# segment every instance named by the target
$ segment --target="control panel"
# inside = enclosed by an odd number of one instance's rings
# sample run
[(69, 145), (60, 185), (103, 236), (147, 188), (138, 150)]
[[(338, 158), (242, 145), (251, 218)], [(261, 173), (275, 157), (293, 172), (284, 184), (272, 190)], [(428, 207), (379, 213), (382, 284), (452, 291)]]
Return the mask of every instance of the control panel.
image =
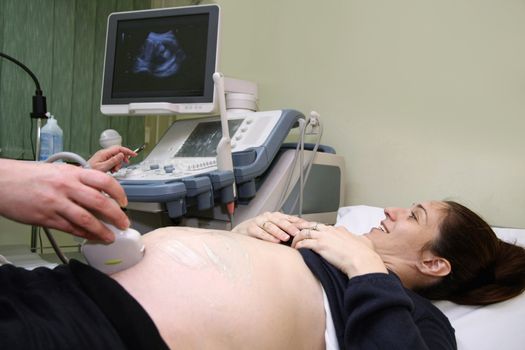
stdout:
[[(217, 145), (222, 137), (222, 131), (219, 117), (206, 118), (177, 121), (169, 128), (147, 158), (138, 164), (121, 169), (113, 175), (120, 180), (163, 180), (178, 179), (210, 172), (217, 169), (216, 152)], [(280, 120), (283, 111), (276, 111), (235, 113), (228, 115), (228, 123), (231, 141), (232, 153), (239, 152), (263, 146), (270, 139)]]

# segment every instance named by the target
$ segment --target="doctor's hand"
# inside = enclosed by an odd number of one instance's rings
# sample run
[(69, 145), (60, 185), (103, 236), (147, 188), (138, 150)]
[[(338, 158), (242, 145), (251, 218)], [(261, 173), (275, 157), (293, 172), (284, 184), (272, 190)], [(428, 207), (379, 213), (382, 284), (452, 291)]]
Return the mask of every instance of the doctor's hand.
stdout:
[(137, 153), (125, 147), (119, 146), (111, 146), (111, 147), (97, 151), (88, 161), (91, 168), (105, 172), (109, 171), (114, 172), (118, 171), (122, 167), (123, 163), (129, 163), (129, 158), (137, 156)]
[(98, 218), (112, 224), (121, 229), (129, 228), (129, 220), (119, 206), (127, 206), (127, 199), (124, 190), (115, 179), (105, 173), (95, 170), (64, 164), (53, 163), (53, 164), (0, 159), (0, 214), (10, 219), (27, 224), (43, 226), (60, 230), (81, 237), (109, 242), (114, 240), (114, 235)]
[(318, 225), (316, 229), (306, 228), (302, 229), (295, 237), (292, 243), (292, 247), (297, 249), (304, 248), (313, 250), (320, 255), (331, 264), (343, 272), (350, 278), (360, 275), (371, 273), (388, 273), (386, 268), (380, 256), (375, 251), (372, 243), (366, 236), (357, 236), (351, 233), (342, 227), (336, 227), (325, 225)]
[(232, 232), (243, 234), (266, 241), (277, 243), (290, 241), (289, 240), (299, 233), (301, 225), (308, 225), (307, 221), (298, 217), (277, 212), (267, 212), (252, 219), (243, 222), (234, 228)]

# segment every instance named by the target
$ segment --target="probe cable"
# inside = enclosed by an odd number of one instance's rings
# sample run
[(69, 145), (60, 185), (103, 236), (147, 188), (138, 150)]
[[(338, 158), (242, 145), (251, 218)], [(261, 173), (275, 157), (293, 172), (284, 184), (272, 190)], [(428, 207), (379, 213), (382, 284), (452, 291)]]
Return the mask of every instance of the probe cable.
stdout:
[(307, 179), (308, 179), (315, 157), (319, 147), (323, 132), (323, 126), (318, 117), (315, 118), (317, 125), (315, 125), (311, 122), (311, 118), (307, 124), (312, 125), (312, 129), (316, 126), (318, 127), (318, 133), (317, 131), (318, 136), (315, 144), (312, 150), (312, 154), (307, 164), (306, 169), (303, 162), (301, 162), (302, 166), (301, 167), (301, 176), (303, 172), (305, 172), (304, 179), (305, 180), (301, 179), (299, 192), (301, 196), (296, 198), (291, 208), (292, 213), (297, 205), (298, 198), (300, 201), (299, 212), (299, 216), (302, 216), (302, 205), (304, 189), (305, 189)]
[[(82, 167), (86, 168), (90, 168), (89, 163), (79, 155), (71, 152), (60, 152), (50, 156), (45, 162), (48, 163), (52, 163), (58, 160), (65, 160), (74, 162), (79, 163)], [(50, 231), (47, 227), (42, 227), (50, 243), (56, 254), (63, 264), (68, 264), (69, 260), (64, 254), (60, 248), (54, 237)]]
[[(296, 147), (293, 160), (292, 161), (292, 166), (289, 168), (291, 169), (287, 177), (286, 183), (279, 199), (277, 209), (278, 211), (282, 211), (284, 205), (286, 201), (286, 195), (290, 189), (291, 182), (299, 154), (301, 145), (299, 141)], [(306, 126), (306, 122), (303, 117), (298, 120), (299, 125), (300, 133), (303, 134), (305, 130)]]

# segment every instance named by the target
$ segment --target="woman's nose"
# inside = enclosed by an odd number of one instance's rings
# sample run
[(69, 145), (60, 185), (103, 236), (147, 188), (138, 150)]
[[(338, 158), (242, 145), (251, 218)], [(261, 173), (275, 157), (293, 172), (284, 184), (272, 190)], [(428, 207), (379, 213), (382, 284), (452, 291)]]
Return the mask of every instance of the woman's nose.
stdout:
[(396, 221), (399, 218), (400, 214), (406, 209), (400, 208), (392, 207), (388, 207), (384, 209), (384, 211), (386, 218), (392, 220), (392, 221)]

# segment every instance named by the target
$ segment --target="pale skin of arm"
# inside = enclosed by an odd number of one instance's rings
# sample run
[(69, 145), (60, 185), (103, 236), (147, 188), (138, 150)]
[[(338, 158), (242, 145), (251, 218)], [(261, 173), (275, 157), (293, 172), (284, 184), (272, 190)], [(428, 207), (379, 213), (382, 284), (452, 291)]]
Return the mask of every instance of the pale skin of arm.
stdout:
[(278, 212), (265, 213), (253, 219), (244, 222), (235, 227), (232, 231), (275, 243), (284, 242), (293, 239), (291, 246), (297, 249), (304, 248), (313, 250), (344, 273), (350, 278), (360, 275), (372, 273), (388, 273), (386, 268), (380, 256), (375, 252), (372, 242), (364, 236), (357, 236), (341, 227), (335, 227), (307, 221), (303, 219)]
[(71, 165), (54, 163), (52, 164), (23, 161), (0, 159), (0, 193), (2, 197), (0, 204), (0, 214), (12, 220), (31, 225), (37, 225), (57, 229), (84, 238), (101, 240), (107, 242), (113, 241), (114, 235), (98, 218), (112, 224), (121, 229), (126, 229), (130, 225), (129, 220), (121, 208), (127, 206), (127, 200), (124, 190), (116, 180), (103, 172)]

